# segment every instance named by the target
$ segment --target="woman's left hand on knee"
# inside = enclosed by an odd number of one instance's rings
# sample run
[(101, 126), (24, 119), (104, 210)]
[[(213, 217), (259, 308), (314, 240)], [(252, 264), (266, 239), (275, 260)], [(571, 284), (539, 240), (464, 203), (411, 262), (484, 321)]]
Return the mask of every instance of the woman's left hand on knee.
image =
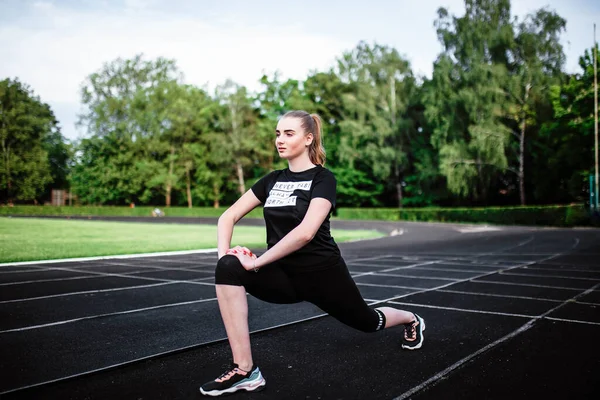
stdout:
[(228, 250), (227, 253), (228, 255), (232, 255), (238, 258), (243, 267), (247, 270), (252, 270), (255, 268), (254, 261), (258, 257), (251, 252), (248, 248), (239, 246), (237, 246)]

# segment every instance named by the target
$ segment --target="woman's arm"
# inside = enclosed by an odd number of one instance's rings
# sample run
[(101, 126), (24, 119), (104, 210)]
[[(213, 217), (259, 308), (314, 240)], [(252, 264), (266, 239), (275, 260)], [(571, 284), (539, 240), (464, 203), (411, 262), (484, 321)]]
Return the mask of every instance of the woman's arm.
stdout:
[[(313, 198), (310, 202), (309, 207), (305, 216), (301, 223), (284, 237), (275, 245), (255, 260), (248, 259), (248, 263), (254, 267), (258, 268), (282, 258), (303, 247), (311, 241), (326, 218), (332, 206), (331, 202), (323, 198)], [(243, 260), (242, 264), (246, 267)]]
[(250, 188), (245, 194), (241, 197), (219, 217), (218, 224), (217, 238), (218, 242), (217, 246), (218, 250), (218, 259), (224, 256), (230, 248), (234, 225), (249, 212), (262, 203), (260, 201)]

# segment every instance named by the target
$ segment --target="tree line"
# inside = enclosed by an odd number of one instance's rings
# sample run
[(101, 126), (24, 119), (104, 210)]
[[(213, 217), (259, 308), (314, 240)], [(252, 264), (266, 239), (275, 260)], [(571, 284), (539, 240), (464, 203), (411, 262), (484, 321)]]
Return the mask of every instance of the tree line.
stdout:
[(143, 55), (110, 61), (88, 76), (80, 89), (83, 111), (77, 122), (87, 133), (85, 138), (70, 144), (62, 135), (52, 110), (18, 79), (0, 81), (0, 202), (44, 202), (51, 188), (68, 188), (82, 204), (124, 205), (128, 203), (199, 206), (229, 204), (267, 172), (287, 165), (278, 158), (274, 145), (274, 131), (278, 118), (290, 109), (302, 109), (320, 114), (325, 124), (324, 140), (327, 153), (327, 165), (338, 177), (338, 206), (430, 206), (539, 204), (585, 202), (589, 195), (588, 178), (594, 167), (593, 54), (590, 48), (579, 58), (580, 72), (571, 75), (564, 71), (565, 57), (560, 39), (567, 22), (550, 9), (540, 9), (520, 19), (511, 15), (510, 0), (465, 0), (466, 12), (459, 17), (440, 7), (434, 26), (443, 49), (435, 61), (431, 78), (418, 77), (412, 72), (410, 61), (390, 46), (363, 42), (340, 55), (329, 70), (311, 72), (304, 80), (282, 79), (278, 72), (262, 76), (256, 94), (230, 80), (212, 89), (186, 84), (174, 59), (146, 59)]

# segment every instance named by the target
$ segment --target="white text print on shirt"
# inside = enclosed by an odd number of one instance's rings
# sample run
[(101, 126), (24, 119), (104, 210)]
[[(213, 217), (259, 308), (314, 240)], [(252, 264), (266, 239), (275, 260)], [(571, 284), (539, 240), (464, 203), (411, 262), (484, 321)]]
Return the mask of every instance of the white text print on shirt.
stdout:
[(312, 183), (312, 179), (311, 181), (289, 182), (276, 182), (272, 189), (270, 190), (268, 198), (266, 200), (264, 207), (271, 207), (294, 206), (296, 205), (297, 196), (291, 196), (295, 190), (310, 190)]

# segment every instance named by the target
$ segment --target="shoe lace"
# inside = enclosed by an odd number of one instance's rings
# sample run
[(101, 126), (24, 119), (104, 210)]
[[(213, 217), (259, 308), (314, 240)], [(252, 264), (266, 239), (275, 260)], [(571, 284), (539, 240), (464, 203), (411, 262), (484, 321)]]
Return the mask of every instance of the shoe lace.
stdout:
[(216, 379), (218, 381), (224, 381), (229, 379), (240, 372), (242, 371), (239, 368), (236, 364), (234, 364), (231, 366)]

